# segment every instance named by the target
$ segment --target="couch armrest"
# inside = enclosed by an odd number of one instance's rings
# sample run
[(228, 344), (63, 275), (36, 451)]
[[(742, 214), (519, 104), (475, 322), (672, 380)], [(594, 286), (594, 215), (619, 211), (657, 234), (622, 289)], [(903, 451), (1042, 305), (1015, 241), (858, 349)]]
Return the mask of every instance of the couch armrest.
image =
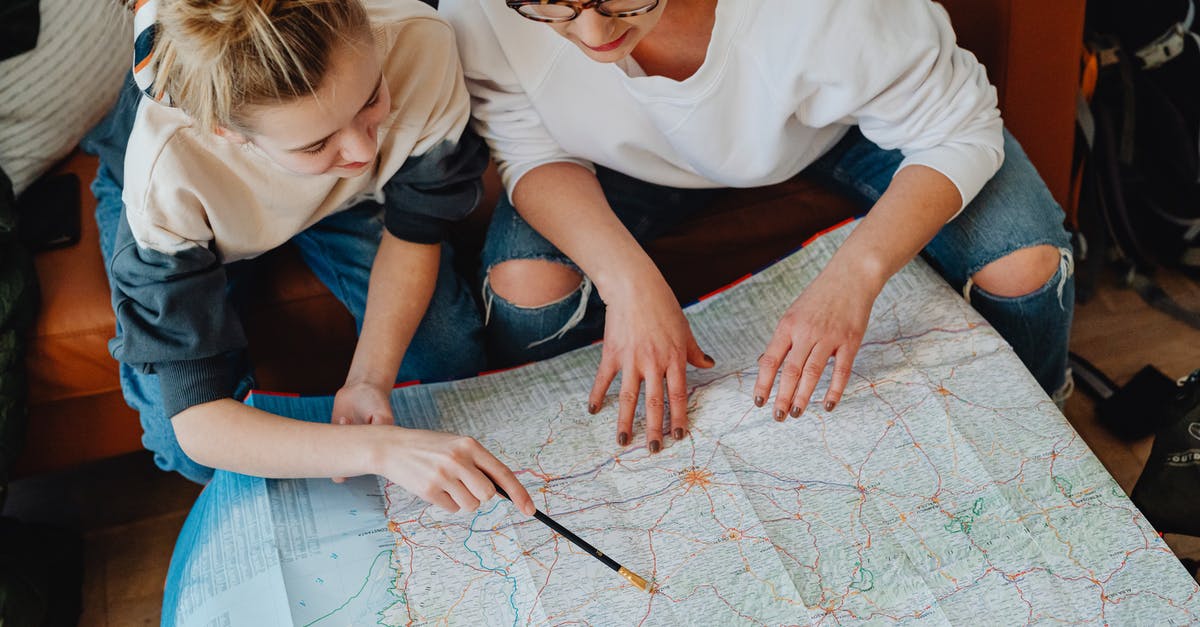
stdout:
[(988, 68), (991, 80), (997, 87), (1006, 124), (1020, 141), (1056, 199), (1066, 207), (1069, 192), (1080, 56), (1082, 47), (1085, 0), (942, 0), (950, 14), (962, 45), (973, 51)]

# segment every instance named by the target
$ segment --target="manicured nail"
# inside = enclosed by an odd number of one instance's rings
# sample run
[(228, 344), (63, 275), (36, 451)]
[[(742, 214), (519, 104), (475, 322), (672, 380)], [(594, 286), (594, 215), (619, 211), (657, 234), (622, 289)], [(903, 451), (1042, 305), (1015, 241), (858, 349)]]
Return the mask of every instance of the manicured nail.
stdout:
[(658, 453), (661, 449), (661, 445), (660, 441), (656, 440), (651, 440), (649, 443), (649, 449), (652, 454)]
[(836, 404), (834, 401), (830, 400), (825, 402), (824, 407), (825, 411), (830, 412), (835, 408)]
[(588, 408), (589, 415), (590, 414), (595, 414), (599, 411), (599, 406), (595, 403), (589, 403)]
[(706, 354), (704, 354), (704, 358), (711, 364), (715, 365), (715, 359), (713, 359), (710, 355)]
[(625, 432), (618, 433), (618, 444), (621, 446), (627, 446), (629, 441), (629, 434)]
[(786, 417), (786, 412), (780, 408), (775, 411), (774, 417), (776, 421), (783, 422)]
[(803, 410), (800, 406), (793, 406), (790, 413), (793, 418), (798, 418), (801, 414)]
[(761, 396), (755, 396), (754, 401), (754, 402), (757, 407), (761, 407), (765, 404), (765, 399)]
[(673, 430), (673, 435), (676, 440), (682, 440), (684, 437), (684, 430), (682, 427), (678, 427)]

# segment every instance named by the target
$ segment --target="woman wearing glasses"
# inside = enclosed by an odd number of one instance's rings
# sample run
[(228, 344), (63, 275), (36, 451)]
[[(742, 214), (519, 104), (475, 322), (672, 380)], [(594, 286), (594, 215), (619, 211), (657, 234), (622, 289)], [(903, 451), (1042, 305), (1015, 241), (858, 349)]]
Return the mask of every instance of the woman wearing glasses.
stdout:
[(761, 356), (755, 403), (771, 403), (777, 421), (803, 413), (830, 358), (834, 360), (831, 382), (818, 403), (832, 412), (846, 386), (873, 302), (889, 277), (920, 252), (1005, 336), (1048, 393), (1066, 389), (1066, 349), (1073, 302), (1070, 246), (1059, 209), (1017, 143), (1005, 131), (985, 70), (970, 53), (958, 48), (946, 13), (930, 0), (739, 0), (441, 0), (441, 11), (455, 27), (479, 130), (490, 144), (509, 196), (498, 205), (484, 250), (484, 292), (492, 356), (510, 364), (546, 357), (604, 337), (603, 356), (588, 403), (596, 411), (618, 372), (622, 374), (616, 441), (627, 446), (641, 386), (646, 390), (647, 445), (652, 453), (662, 447), (664, 403), (670, 407), (670, 434), (677, 439), (686, 435), (686, 366), (708, 367), (713, 363), (697, 344), (669, 287), (639, 244), (700, 210), (714, 188), (768, 186), (808, 170), (857, 195), (870, 211), (816, 279), (790, 306)]

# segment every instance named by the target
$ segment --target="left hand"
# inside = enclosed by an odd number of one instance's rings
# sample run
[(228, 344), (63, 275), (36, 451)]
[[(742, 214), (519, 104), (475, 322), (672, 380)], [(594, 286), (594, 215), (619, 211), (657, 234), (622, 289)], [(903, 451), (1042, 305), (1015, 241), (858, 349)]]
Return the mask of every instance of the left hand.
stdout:
[(764, 353), (759, 359), (759, 371), (754, 388), (755, 404), (761, 407), (769, 397), (777, 373), (781, 374), (774, 404), (773, 415), (777, 421), (783, 421), (789, 413), (794, 417), (801, 415), (806, 408), (831, 356), (835, 358), (831, 382), (822, 402), (829, 412), (839, 401), (848, 382), (854, 360), (864, 335), (874, 301), (879, 291), (861, 277), (832, 262), (792, 304), (782, 317)]
[[(332, 424), (365, 424), (388, 425), (395, 424), (390, 402), (390, 389), (383, 389), (367, 383), (355, 383), (343, 386), (335, 395), (331, 420)], [(344, 483), (345, 477), (334, 477), (333, 482)]]

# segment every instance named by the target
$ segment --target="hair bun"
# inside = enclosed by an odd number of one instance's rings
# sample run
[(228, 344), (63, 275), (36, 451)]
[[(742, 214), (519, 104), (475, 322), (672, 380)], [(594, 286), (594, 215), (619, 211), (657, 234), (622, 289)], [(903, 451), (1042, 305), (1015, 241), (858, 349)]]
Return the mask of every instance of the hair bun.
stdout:
[(270, 16), (278, 0), (160, 0), (158, 23), (170, 32), (171, 38), (202, 58), (217, 58), (230, 47), (245, 40), (263, 29), (270, 29)]

